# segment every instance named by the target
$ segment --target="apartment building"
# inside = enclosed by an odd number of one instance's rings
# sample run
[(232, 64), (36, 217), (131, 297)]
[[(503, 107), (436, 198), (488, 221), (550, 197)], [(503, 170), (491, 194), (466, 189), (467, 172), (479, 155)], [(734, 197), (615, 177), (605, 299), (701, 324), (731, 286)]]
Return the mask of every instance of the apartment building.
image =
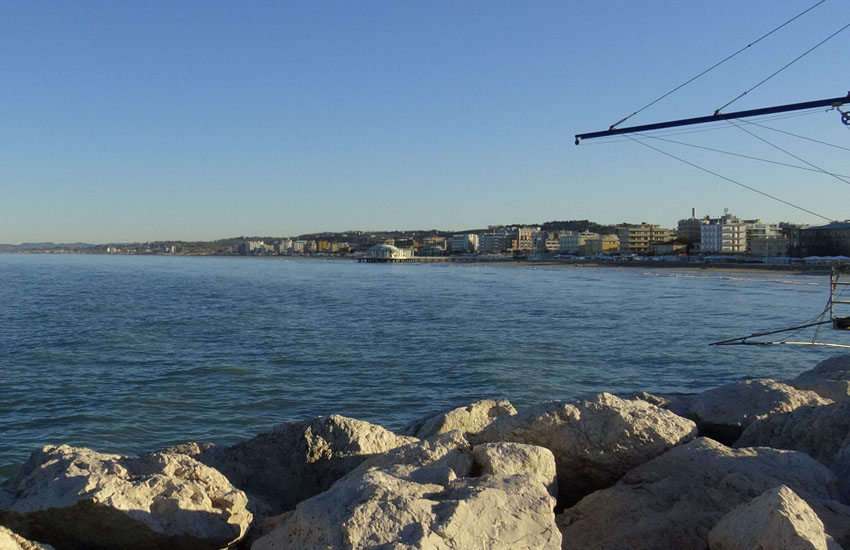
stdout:
[(617, 229), (617, 236), (619, 240), (619, 248), (620, 252), (624, 252), (640, 254), (648, 254), (652, 253), (652, 245), (672, 240), (674, 236), (672, 231), (654, 224), (648, 224), (644, 222), (639, 225), (621, 227)]
[(451, 243), (451, 252), (455, 254), (460, 253), (474, 253), (479, 251), (479, 242), (478, 235), (469, 233), (470, 234), (457, 234), (452, 236)]
[(732, 254), (743, 253), (747, 251), (747, 229), (749, 224), (726, 211), (720, 219), (713, 219), (701, 226), (700, 250), (704, 253), (717, 253)]

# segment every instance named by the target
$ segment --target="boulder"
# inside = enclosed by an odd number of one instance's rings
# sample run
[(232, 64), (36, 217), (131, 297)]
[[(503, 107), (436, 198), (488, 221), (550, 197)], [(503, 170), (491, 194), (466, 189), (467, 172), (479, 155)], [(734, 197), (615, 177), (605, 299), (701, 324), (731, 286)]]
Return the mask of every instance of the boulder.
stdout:
[(677, 393), (655, 394), (645, 392), (640, 392), (621, 397), (625, 399), (639, 399), (645, 401), (683, 417), (690, 418), (694, 399), (696, 398), (697, 394), (685, 393)]
[(516, 443), (501, 442), (497, 443), (488, 443), (475, 446), (472, 450), (472, 456), (483, 475), (501, 475), (530, 474), (536, 477), (553, 497), (557, 497), (558, 493), (555, 462), (552, 452), (542, 447)]
[(633, 468), (696, 436), (696, 427), (693, 422), (640, 399), (624, 400), (608, 393), (600, 393), (586, 400), (574, 403), (551, 402), (529, 408), (516, 415), (499, 418), (477, 435), (470, 438), (474, 443), (509, 441), (545, 447), (554, 453), (558, 473), (559, 499), (562, 503), (571, 504), (595, 490), (613, 485), (620, 477)]
[(700, 435), (707, 436), (727, 444), (733, 444), (747, 426), (772, 414), (788, 412), (802, 406), (831, 404), (812, 391), (798, 390), (786, 384), (768, 379), (752, 379), (724, 385), (705, 392), (696, 397), (692, 405), (692, 412), (700, 430)]
[(35, 452), (17, 474), (3, 484), (4, 491), (0, 497), (0, 523), (29, 538), (44, 541), (65, 550), (86, 549), (219, 549), (236, 542), (244, 536), (252, 519), (245, 494), (232, 486), (222, 474), (181, 453), (156, 452), (134, 457), (125, 457), (62, 445), (45, 447)]
[(9, 530), (4, 527), (0, 526), (0, 550), (55, 550), (52, 546), (31, 541), (24, 538)]
[(302, 550), (361, 550), (382, 548), (388, 550), (454, 550), (458, 549), (483, 550), (559, 550), (561, 541), (553, 511), (554, 501), (536, 476), (528, 474), (458, 478), (450, 468), (439, 466), (400, 465), (370, 468), (350, 474), (335, 484), (330, 490), (301, 503), (276, 529), (253, 544), (251, 550), (281, 550), (295, 548)]
[(297, 503), (328, 489), (333, 483), (369, 457), (417, 440), (410, 437), (399, 436), (377, 425), (337, 415), (278, 425), (268, 432), (229, 447), (211, 447), (197, 456), (198, 460), (222, 472), (232, 484), (249, 494), (253, 512), (263, 515), (275, 515), (294, 508)]
[(457, 430), (465, 435), (476, 434), (486, 427), (497, 418), (516, 414), (516, 410), (508, 400), (500, 400), (484, 399), (463, 407), (456, 408), (448, 411), (420, 419), (410, 424), (403, 430), (404, 434), (424, 439), (446, 432)]
[(662, 548), (686, 548), (692, 550), (708, 550), (708, 533), (720, 519), (736, 507), (779, 485), (785, 485), (808, 501), (830, 501), (835, 493), (835, 477), (827, 468), (804, 453), (766, 448), (731, 449), (709, 438), (699, 438), (689, 443), (675, 448), (628, 473), (613, 487), (593, 493), (559, 516), (564, 549), (598, 550), (620, 548), (635, 550), (654, 550)]
[(763, 446), (800, 451), (808, 454), (829, 467), (838, 474), (841, 496), (850, 503), (850, 400), (845, 400), (834, 404), (814, 407), (802, 407), (788, 413), (774, 415), (750, 425), (742, 434), (735, 447)]
[(850, 397), (850, 354), (844, 354), (821, 361), (814, 369), (805, 372), (787, 383), (797, 389), (814, 391), (822, 397), (836, 401), (840, 401)]
[(710, 550), (750, 550), (758, 548), (784, 550), (828, 550), (827, 539), (823, 523), (809, 505), (790, 489), (783, 485), (769, 490), (747, 503), (741, 504), (723, 517), (710, 531), (708, 537)]
[(402, 465), (421, 467), (429, 466), (450, 469), (456, 477), (465, 477), (471, 475), (474, 467), (474, 460), (470, 444), (458, 430), (434, 436), (426, 440), (418, 440), (366, 459), (348, 475), (359, 475), (371, 468), (386, 468), (391, 466)]

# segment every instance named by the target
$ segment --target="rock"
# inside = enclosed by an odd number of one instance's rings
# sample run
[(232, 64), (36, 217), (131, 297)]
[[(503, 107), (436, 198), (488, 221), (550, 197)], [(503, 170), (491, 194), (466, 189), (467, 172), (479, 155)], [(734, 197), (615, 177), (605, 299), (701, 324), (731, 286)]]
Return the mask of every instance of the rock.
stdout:
[(742, 434), (735, 447), (764, 446), (805, 452), (832, 469), (838, 475), (841, 494), (845, 501), (850, 502), (850, 400), (845, 400), (834, 404), (814, 407), (802, 407), (788, 413), (774, 415), (750, 425)]
[(707, 550), (709, 532), (719, 520), (737, 506), (751, 500), (771, 488), (784, 484), (806, 500), (829, 501), (834, 495), (836, 478), (827, 468), (804, 453), (764, 448), (731, 449), (709, 438), (699, 438), (689, 443), (675, 448), (628, 473), (613, 487), (593, 493), (558, 517), (565, 549), (597, 550), (623, 548), (634, 550), (678, 549)]
[(294, 508), (297, 503), (328, 489), (333, 483), (369, 457), (417, 440), (409, 437), (398, 436), (377, 425), (336, 415), (278, 425), (269, 432), (229, 447), (212, 447), (198, 456), (198, 460), (220, 471), (236, 486), (250, 494), (252, 511), (264, 515), (275, 515)]
[(838, 402), (850, 397), (850, 354), (844, 354), (827, 359), (821, 362), (812, 370), (802, 373), (796, 378), (787, 383), (797, 389), (814, 391), (822, 397)]
[(254, 543), (251, 550), (271, 550), (297, 548), (301, 550), (364, 550), (368, 549), (429, 550), (483, 549), (494, 550), (559, 550), (561, 541), (552, 511), (554, 500), (535, 476), (526, 474), (457, 479), (449, 467), (396, 465), (383, 468), (371, 468), (348, 475), (327, 491), (299, 504), (293, 514), (271, 533)]
[(87, 549), (216, 549), (225, 547), (242, 539), (253, 517), (246, 507), (247, 496), (232, 486), (220, 473), (181, 453), (154, 452), (136, 457), (123, 457), (63, 445), (46, 447), (34, 453), (20, 471), (2, 485), (5, 491), (0, 507), (0, 523), (29, 538), (45, 541), (64, 550)]
[(5, 528), (0, 525), (0, 550), (55, 550), (52, 546), (30, 541)]
[(454, 431), (438, 435), (425, 440), (417, 440), (384, 453), (376, 455), (367, 459), (354, 469), (350, 475), (359, 475), (369, 469), (374, 468), (386, 468), (391, 466), (404, 465), (418, 467), (428, 466), (452, 470), (454, 477), (465, 477), (471, 475), (474, 464), (471, 446), (459, 431)]
[(736, 447), (764, 446), (805, 452), (827, 465), (832, 465), (837, 454), (850, 433), (850, 401), (821, 406), (811, 407), (801, 407), (791, 412), (773, 415), (750, 425), (742, 434), (736, 443)]
[(404, 434), (424, 439), (446, 432), (457, 430), (465, 435), (476, 434), (491, 423), (497, 418), (516, 414), (516, 410), (508, 400), (500, 400), (484, 399), (463, 407), (456, 408), (449, 411), (420, 419), (409, 425), (403, 430)]
[(557, 497), (557, 482), (554, 456), (549, 450), (539, 446), (505, 442), (488, 443), (475, 446), (472, 450), (473, 457), (483, 475), (504, 475), (527, 474), (535, 476), (547, 489), (550, 495)]
[(639, 399), (624, 400), (607, 393), (602, 393), (583, 401), (575, 403), (553, 402), (532, 407), (516, 415), (499, 418), (477, 435), (470, 438), (475, 443), (508, 441), (545, 447), (554, 453), (557, 467), (560, 502), (571, 504), (593, 491), (612, 485), (629, 470), (661, 454), (678, 444), (685, 442), (696, 436), (696, 427), (693, 422)]
[(627, 396), (623, 396), (624, 399), (639, 399), (650, 403), (659, 407), (670, 411), (678, 415), (690, 419), (694, 399), (696, 398), (697, 394), (676, 393), (662, 394), (653, 394), (645, 392), (639, 392)]
[(823, 405), (831, 402), (810, 391), (798, 390), (788, 385), (769, 379), (754, 379), (729, 384), (707, 391), (697, 396), (692, 405), (692, 412), (700, 429), (700, 435), (707, 436), (727, 444), (733, 444), (747, 426), (772, 414), (788, 412), (805, 405)]
[(709, 533), (709, 546), (711, 550), (750, 550), (758, 548), (784, 550), (827, 550), (827, 540), (823, 523), (809, 505), (790, 489), (783, 485), (769, 490), (747, 503), (738, 506), (724, 516)]

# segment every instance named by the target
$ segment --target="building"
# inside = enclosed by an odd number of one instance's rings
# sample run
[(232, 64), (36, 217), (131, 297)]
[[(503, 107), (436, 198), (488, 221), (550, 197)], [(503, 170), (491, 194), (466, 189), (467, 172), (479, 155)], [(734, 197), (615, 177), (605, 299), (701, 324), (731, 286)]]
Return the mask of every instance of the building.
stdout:
[(561, 236), (559, 240), (559, 252), (567, 254), (578, 254), (584, 252), (583, 248), (588, 240), (598, 239), (600, 238), (599, 234), (588, 231), (577, 232), (573, 231)]
[(478, 235), (469, 233), (470, 234), (457, 234), (452, 236), (451, 245), (451, 253), (455, 254), (472, 253), (477, 253), (479, 248), (478, 243)]
[(677, 227), (677, 240), (688, 245), (694, 245), (700, 243), (701, 239), (701, 226), (708, 223), (708, 219), (697, 219), (695, 216), (695, 208), (692, 211), (692, 216), (688, 219), (679, 220)]
[(394, 261), (412, 259), (413, 255), (412, 249), (403, 249), (387, 244), (377, 244), (368, 249), (366, 256), (367, 262), (368, 260), (377, 261)]
[(534, 251), (542, 253), (547, 253), (558, 252), (559, 248), (559, 232), (541, 231), (534, 231), (532, 235), (532, 246)]
[(711, 219), (708, 223), (701, 226), (700, 250), (704, 253), (715, 253), (732, 254), (745, 253), (747, 249), (747, 231), (748, 223), (725, 211), (723, 216), (718, 219)]
[(586, 239), (583, 246), (578, 252), (584, 255), (605, 254), (619, 250), (619, 239), (617, 235), (613, 234), (601, 236)]
[(768, 258), (775, 257), (785, 257), (789, 255), (790, 245), (790, 240), (782, 236), (777, 236), (773, 237), (748, 239), (748, 246), (749, 252), (752, 256)]
[(791, 255), (799, 257), (816, 256), (850, 256), (850, 219), (843, 222), (833, 222), (827, 225), (811, 227), (799, 227), (791, 230)]
[(619, 239), (619, 252), (641, 254), (645, 255), (652, 253), (652, 245), (663, 242), (667, 242), (673, 239), (673, 235), (671, 231), (654, 224), (648, 224), (644, 222), (639, 225), (621, 227), (617, 229), (617, 235)]
[(237, 246), (237, 252), (242, 255), (247, 255), (262, 254), (266, 252), (266, 244), (262, 241), (244, 241)]
[(514, 250), (521, 252), (530, 252), (534, 250), (533, 243), (533, 234), (541, 229), (538, 227), (516, 227), (516, 240)]

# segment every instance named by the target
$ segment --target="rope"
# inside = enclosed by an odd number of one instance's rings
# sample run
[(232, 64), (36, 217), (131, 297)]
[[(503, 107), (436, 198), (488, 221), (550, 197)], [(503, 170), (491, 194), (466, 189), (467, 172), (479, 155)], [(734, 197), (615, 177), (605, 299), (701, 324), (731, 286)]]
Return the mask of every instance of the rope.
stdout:
[(718, 115), (724, 109), (737, 101), (749, 93), (777, 75), (816, 49), (841, 32), (850, 27), (850, 23), (849, 23), (825, 39), (802, 54), (748, 90), (747, 90), (715, 111), (715, 115)]
[(794, 21), (825, 2), (827, 0), (820, 0), (812, 6), (770, 31), (749, 44), (693, 77), (636, 111), (610, 126), (609, 130), (612, 130), (632, 117), (662, 100), (687, 85), (728, 61), (735, 57), (746, 50)]
[(629, 136), (631, 140), (688, 165), (739, 186), (791, 207), (823, 219), (829, 222), (837, 221), (777, 197), (764, 192), (703, 167), (662, 150), (642, 141)]
[(827, 172), (817, 168), (813, 168), (787, 163), (762, 158), (708, 147), (669, 139), (645, 134), (636, 134), (643, 138), (657, 140), (679, 145), (737, 157), (781, 166), (801, 170), (813, 172), (824, 173), (831, 175), (850, 178), (849, 176)]
[(755, 138), (809, 166), (819, 172), (833, 177), (846, 184), (850, 185), (850, 182), (839, 175), (827, 171), (805, 160), (778, 146), (740, 126), (735, 121), (729, 120), (726, 122), (728, 122), (737, 128)]
[(754, 122), (741, 119), (739, 121), (743, 123), (757, 126), (762, 128), (781, 133), (794, 137), (827, 146), (843, 150), (850, 152), (850, 148), (845, 147), (803, 136), (768, 126)]

